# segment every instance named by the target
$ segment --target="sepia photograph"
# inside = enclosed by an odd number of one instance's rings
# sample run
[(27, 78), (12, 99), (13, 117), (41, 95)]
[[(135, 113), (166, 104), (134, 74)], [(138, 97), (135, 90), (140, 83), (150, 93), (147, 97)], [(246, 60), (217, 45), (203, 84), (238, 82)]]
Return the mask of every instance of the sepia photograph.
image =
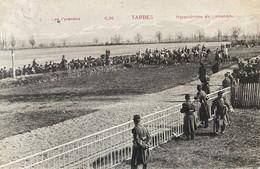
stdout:
[(102, 0), (0, 0), (0, 169), (174, 169), (244, 168), (249, 169), (260, 168), (260, 0), (254, 0)]

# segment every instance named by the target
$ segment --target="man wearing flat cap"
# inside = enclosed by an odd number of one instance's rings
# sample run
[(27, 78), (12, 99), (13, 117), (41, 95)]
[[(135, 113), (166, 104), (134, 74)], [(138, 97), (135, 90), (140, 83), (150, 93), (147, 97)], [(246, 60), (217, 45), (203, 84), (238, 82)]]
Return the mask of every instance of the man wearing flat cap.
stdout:
[[(221, 126), (221, 133), (224, 134), (226, 128), (227, 122), (228, 124), (227, 113), (228, 109), (232, 111), (233, 111), (233, 109), (231, 105), (226, 97), (223, 97), (223, 93), (221, 90), (219, 93), (218, 91), (218, 96), (213, 102), (211, 108), (211, 114), (215, 114), (214, 123), (214, 125), (213, 129), (217, 135), (218, 135), (220, 124)], [(216, 106), (217, 108), (216, 113), (214, 113), (214, 110)]]
[(139, 115), (134, 115), (134, 118), (133, 118), (135, 126), (132, 130), (133, 136), (133, 150), (131, 162), (131, 169), (137, 169), (138, 165), (143, 164), (143, 169), (147, 169), (147, 162), (149, 155), (149, 144), (150, 138), (151, 138), (147, 128), (141, 126), (140, 121), (141, 119)]
[(185, 97), (186, 102), (182, 104), (182, 110), (181, 108), (180, 112), (185, 114), (184, 119), (184, 133), (187, 141), (191, 139), (192, 140), (194, 139), (196, 126), (195, 119), (195, 117), (193, 113), (195, 112), (195, 108), (194, 104), (190, 101), (190, 95), (188, 94), (186, 94)]

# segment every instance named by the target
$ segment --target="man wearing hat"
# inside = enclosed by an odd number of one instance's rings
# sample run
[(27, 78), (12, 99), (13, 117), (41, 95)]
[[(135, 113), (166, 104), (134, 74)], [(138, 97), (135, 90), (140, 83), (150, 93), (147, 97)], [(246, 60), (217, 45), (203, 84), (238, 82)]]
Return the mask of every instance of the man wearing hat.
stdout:
[(203, 62), (200, 62), (199, 73), (198, 71), (200, 81), (203, 83), (203, 77), (205, 76), (206, 72), (206, 70), (204, 66)]
[(207, 100), (208, 100), (206, 94), (204, 90), (203, 92), (201, 85), (197, 85), (197, 91), (198, 91), (195, 97), (194, 98), (196, 101), (198, 98), (201, 104), (201, 107), (199, 111), (199, 115), (201, 122), (201, 126), (203, 126), (204, 121), (205, 123), (205, 128), (209, 127), (208, 126), (208, 118), (210, 117), (209, 112), (209, 110)]
[(231, 85), (233, 88), (236, 84), (236, 81), (232, 74), (230, 73), (232, 72), (227, 72), (228, 76), (229, 80), (230, 78)]
[(193, 98), (196, 99), (200, 99), (201, 95), (202, 96), (206, 97), (206, 95), (205, 91), (202, 90), (202, 86), (201, 85), (197, 85), (197, 93), (195, 97)]
[(182, 104), (182, 110), (181, 108), (180, 112), (185, 114), (184, 119), (184, 131), (186, 138), (187, 141), (191, 139), (192, 140), (194, 139), (196, 126), (195, 119), (195, 117), (193, 113), (195, 112), (195, 107), (191, 101), (190, 100), (190, 95), (188, 94), (186, 94), (185, 97), (186, 102)]
[(209, 108), (209, 104), (207, 103), (208, 97), (206, 96), (202, 96), (201, 95), (200, 100), (201, 105), (199, 111), (199, 116), (201, 121), (201, 125), (202, 127), (205, 123), (205, 126), (203, 127), (207, 128), (208, 126), (208, 120), (210, 117)]
[(225, 73), (224, 77), (225, 75), (225, 77), (223, 81), (222, 82), (222, 87), (225, 88), (232, 86), (231, 85), (231, 80), (228, 78), (229, 74), (227, 73)]
[(131, 162), (131, 169), (137, 169), (137, 168), (139, 164), (143, 164), (143, 169), (147, 169), (147, 162), (149, 155), (149, 143), (148, 145), (150, 138), (151, 138), (147, 128), (141, 126), (140, 121), (141, 119), (139, 115), (134, 115), (134, 118), (133, 118), (135, 126), (132, 130), (134, 140), (133, 141), (133, 150)]
[(202, 77), (202, 90), (205, 91), (206, 94), (210, 94), (210, 86), (209, 85), (210, 79), (209, 75), (205, 74), (206, 75)]
[(228, 121), (227, 116), (227, 111), (228, 109), (232, 111), (234, 111), (233, 110), (226, 97), (224, 99), (223, 94), (223, 93), (221, 90), (219, 93), (218, 91), (218, 96), (213, 102), (211, 108), (211, 114), (214, 114), (214, 110), (216, 106), (217, 108), (215, 115), (214, 124), (214, 125), (213, 129), (217, 135), (218, 135), (220, 124), (221, 126), (221, 133), (224, 134), (226, 126)]

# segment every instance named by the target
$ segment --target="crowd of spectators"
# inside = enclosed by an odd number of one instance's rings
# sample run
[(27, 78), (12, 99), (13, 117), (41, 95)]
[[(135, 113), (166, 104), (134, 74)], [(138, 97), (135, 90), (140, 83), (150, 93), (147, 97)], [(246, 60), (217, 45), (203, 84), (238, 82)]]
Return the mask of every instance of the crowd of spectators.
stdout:
[(257, 59), (245, 61), (243, 60), (239, 60), (238, 65), (239, 68), (234, 70), (233, 72), (233, 76), (237, 79), (239, 79), (239, 82), (242, 83), (259, 83), (260, 79), (260, 60), (259, 58), (255, 58)]

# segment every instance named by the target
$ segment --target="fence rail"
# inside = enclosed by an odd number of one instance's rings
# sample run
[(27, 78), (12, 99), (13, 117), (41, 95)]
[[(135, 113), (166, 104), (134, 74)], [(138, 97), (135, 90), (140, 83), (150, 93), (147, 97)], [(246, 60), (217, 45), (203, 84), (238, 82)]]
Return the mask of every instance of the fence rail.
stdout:
[(260, 107), (260, 83), (241, 83), (235, 88), (231, 90), (233, 90), (232, 92), (234, 97), (233, 102), (234, 107), (241, 107), (245, 108), (250, 107)]
[[(17, 169), (22, 168), (37, 169), (70, 168), (68, 169), (76, 168), (74, 169), (93, 168), (95, 169), (100, 168), (111, 168), (126, 160), (131, 158), (132, 148), (132, 135), (131, 131), (134, 126), (132, 120), (122, 124), (96, 133), (47, 150), (18, 160), (1, 166), (0, 169)], [(179, 136), (183, 134), (183, 114), (180, 114), (181, 104), (141, 117), (143, 125), (147, 127), (152, 137), (150, 144), (151, 149), (170, 140), (174, 136)], [(217, 97), (217, 91), (209, 95), (209, 104), (211, 105), (213, 99)], [(226, 96), (230, 99), (230, 88), (220, 90), (225, 92)], [(194, 101), (197, 111), (200, 105), (198, 101)], [(196, 113), (196, 119), (198, 119), (198, 115)]]

